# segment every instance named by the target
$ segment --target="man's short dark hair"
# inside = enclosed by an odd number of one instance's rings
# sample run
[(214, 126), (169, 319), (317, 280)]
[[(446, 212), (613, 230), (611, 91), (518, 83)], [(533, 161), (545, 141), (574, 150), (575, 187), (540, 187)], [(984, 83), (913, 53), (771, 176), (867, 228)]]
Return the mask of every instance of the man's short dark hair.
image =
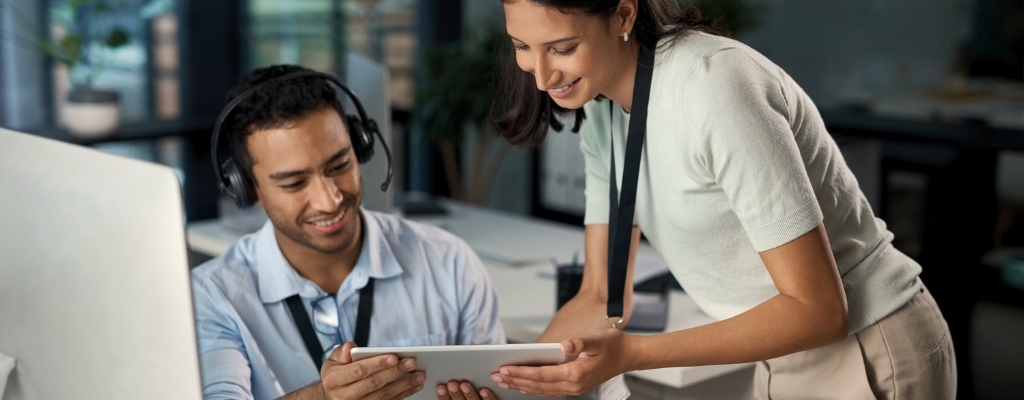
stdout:
[[(348, 128), (344, 112), (332, 85), (324, 79), (315, 77), (304, 77), (263, 85), (235, 107), (223, 123), (221, 134), (228, 144), (228, 151), (255, 187), (256, 181), (252, 173), (253, 160), (248, 148), (248, 137), (257, 130), (262, 130), (279, 128), (327, 107), (333, 108)], [(257, 69), (239, 79), (228, 92), (225, 104), (247, 90), (274, 78), (310, 69), (295, 65), (275, 65)]]

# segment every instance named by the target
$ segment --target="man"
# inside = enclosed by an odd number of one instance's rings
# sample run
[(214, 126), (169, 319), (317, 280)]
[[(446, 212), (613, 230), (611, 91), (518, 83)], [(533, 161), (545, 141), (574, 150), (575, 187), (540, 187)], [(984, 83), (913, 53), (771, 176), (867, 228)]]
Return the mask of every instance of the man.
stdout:
[[(272, 79), (306, 69), (295, 66), (275, 66), (254, 71), (239, 81), (229, 92), (228, 102), (252, 87), (260, 86), (233, 109), (221, 129), (221, 140), (251, 185), (256, 201), (266, 210), (269, 220), (260, 231), (240, 239), (223, 255), (199, 266), (192, 274), (205, 395), (206, 399), (402, 399), (424, 388), (422, 372), (403, 375), (415, 368), (415, 361), (388, 355), (352, 362), (350, 352), (362, 312), (360, 296), (368, 285), (373, 308), (369, 321), (369, 346), (402, 346), (505, 343), (505, 337), (498, 316), (497, 294), (481, 263), (465, 242), (441, 229), (360, 208), (364, 187), (350, 133), (354, 122), (347, 119), (332, 87), (324, 78), (306, 77), (266, 83)], [(326, 350), (321, 361), (305, 343), (294, 310), (304, 314), (313, 327), (306, 335)], [(494, 395), (482, 389), (485, 400)]]

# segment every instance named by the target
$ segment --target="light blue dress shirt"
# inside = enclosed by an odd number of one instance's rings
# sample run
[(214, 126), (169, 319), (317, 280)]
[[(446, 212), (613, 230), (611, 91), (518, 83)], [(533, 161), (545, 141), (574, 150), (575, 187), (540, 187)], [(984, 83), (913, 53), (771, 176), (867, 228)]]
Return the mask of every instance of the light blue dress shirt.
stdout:
[[(353, 339), (360, 291), (371, 277), (376, 279), (369, 346), (414, 346), (506, 343), (504, 332), (498, 317), (498, 299), (496, 291), (479, 258), (463, 240), (441, 229), (376, 212), (362, 210), (364, 238), (361, 254), (353, 270), (337, 292), (338, 326), (337, 336), (317, 332), (324, 350)], [(223, 255), (201, 265), (192, 272), (192, 277), (205, 399), (275, 399), (319, 380), (319, 374), (290, 315), (284, 299), (299, 293), (312, 321), (312, 303), (328, 295), (315, 284), (301, 276), (288, 263), (279, 248), (272, 224), (268, 221), (260, 230), (239, 240)]]

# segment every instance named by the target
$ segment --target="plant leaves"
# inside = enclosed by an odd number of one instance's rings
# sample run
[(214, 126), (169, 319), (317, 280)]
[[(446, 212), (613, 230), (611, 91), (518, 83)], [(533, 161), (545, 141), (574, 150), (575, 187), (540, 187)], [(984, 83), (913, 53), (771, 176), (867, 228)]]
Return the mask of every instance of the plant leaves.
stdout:
[(482, 129), (493, 94), (492, 71), (495, 65), (493, 58), (494, 49), (503, 37), (505, 31), (494, 25), (460, 43), (441, 45), (426, 51), (422, 66), (427, 80), (417, 91), (417, 107), (413, 115), (422, 127), (425, 137), (436, 143), (461, 143), (465, 133), (485, 134), (486, 129)]
[(106, 45), (111, 48), (117, 48), (122, 46), (128, 43), (130, 39), (128, 35), (124, 29), (117, 28), (112, 30), (108, 36), (105, 41)]
[(83, 42), (80, 36), (73, 34), (67, 34), (59, 40), (58, 45), (63, 53), (63, 58), (71, 60), (76, 60), (80, 57)]

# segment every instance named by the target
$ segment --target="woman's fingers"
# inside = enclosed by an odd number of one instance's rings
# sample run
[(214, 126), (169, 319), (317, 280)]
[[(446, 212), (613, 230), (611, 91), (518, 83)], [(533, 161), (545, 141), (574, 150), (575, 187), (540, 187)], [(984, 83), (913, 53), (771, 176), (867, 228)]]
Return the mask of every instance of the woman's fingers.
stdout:
[[(498, 373), (492, 375), (492, 380), (499, 383), (500, 387), (519, 391), (533, 395), (549, 397), (555, 397), (575, 395), (585, 392), (584, 385), (572, 368), (563, 368), (546, 372), (542, 370), (548, 367), (537, 368), (533, 367), (516, 367), (508, 369), (507, 374)], [(527, 378), (518, 376), (527, 376)]]
[(549, 387), (536, 390), (520, 390), (520, 392), (534, 396), (548, 397), (583, 396), (587, 391), (571, 390), (572, 384), (568, 383), (548, 383)]
[(494, 379), (495, 375), (501, 378), (507, 377), (523, 379), (540, 382), (549, 382), (570, 381), (574, 380), (572, 362), (554, 366), (530, 367), (522, 367), (510, 366), (502, 367), (498, 374), (492, 375), (492, 380), (501, 383), (501, 381)]
[(508, 376), (502, 376), (499, 385), (500, 387), (515, 390), (534, 390), (538, 388), (540, 384), (550, 382), (539, 382), (527, 379), (519, 378)]

